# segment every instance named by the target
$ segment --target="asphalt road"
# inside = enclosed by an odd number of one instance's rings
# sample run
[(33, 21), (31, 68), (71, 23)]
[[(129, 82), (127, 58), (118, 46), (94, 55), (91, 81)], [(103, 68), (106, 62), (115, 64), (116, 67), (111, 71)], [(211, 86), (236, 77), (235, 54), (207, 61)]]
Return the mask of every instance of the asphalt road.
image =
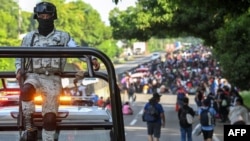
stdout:
[[(131, 105), (134, 111), (134, 115), (128, 115), (124, 116), (124, 120), (125, 130), (126, 141), (147, 141), (147, 134), (146, 123), (142, 121), (142, 111), (145, 104), (151, 96), (150, 94), (137, 94), (136, 102)], [(163, 106), (165, 112), (166, 120), (166, 124), (165, 128), (162, 128), (161, 136), (160, 141), (176, 141), (180, 140), (180, 131), (177, 117), (177, 113), (175, 109), (176, 96), (171, 94), (166, 94), (161, 97), (161, 102), (160, 102)], [(71, 131), (70, 136), (67, 132), (66, 137), (59, 141), (63, 141), (91, 141), (93, 140), (87, 140), (86, 135), (91, 136), (90, 138), (95, 138), (100, 141), (105, 140), (94, 132), (81, 133), (77, 133), (77, 131)], [(116, 73), (119, 74), (127, 70), (132, 67), (136, 67), (137, 65), (148, 61), (149, 58), (142, 57), (138, 57), (136, 60), (127, 62), (126, 64), (116, 65)], [(18, 132), (13, 133), (0, 131), (0, 141), (14, 141), (14, 140), (18, 141)], [(216, 126), (213, 141), (223, 141), (223, 124), (217, 122)], [(194, 96), (192, 95), (188, 97), (190, 97), (190, 104), (195, 110)], [(203, 140), (202, 135), (198, 136), (193, 136), (193, 141), (198, 141)], [(121, 93), (122, 102), (127, 101), (127, 96)], [(194, 126), (199, 122), (196, 116)], [(76, 135), (79, 136), (80, 139), (76, 139)]]
[[(136, 101), (132, 106), (134, 113), (133, 115), (128, 115), (124, 116), (125, 133), (126, 137), (126, 141), (146, 141), (147, 139), (147, 132), (146, 123), (142, 121), (142, 113), (143, 107), (150, 98), (152, 96), (149, 94), (136, 94), (137, 96)], [(166, 94), (161, 97), (161, 104), (162, 104), (165, 111), (166, 122), (166, 126), (162, 130), (160, 141), (176, 141), (180, 140), (180, 130), (178, 121), (177, 116), (177, 112), (175, 111), (176, 95), (168, 94)], [(115, 66), (116, 72), (118, 74), (130, 69), (131, 67), (135, 67), (139, 65), (136, 64), (142, 64), (149, 61), (150, 57), (151, 56), (140, 56), (135, 59), (136, 60), (130, 61), (129, 61), (125, 64)], [(220, 120), (217, 120), (216, 126), (213, 139), (215, 141), (222, 141), (224, 140), (223, 129), (223, 124), (218, 122)], [(195, 96), (191, 95), (189, 96), (190, 100), (190, 106), (196, 109), (196, 106), (194, 101), (194, 97)], [(193, 141), (199, 141), (203, 140), (203, 136), (201, 135), (199, 136), (193, 136)], [(127, 100), (127, 96), (123, 94), (121, 94), (122, 102), (128, 101)], [(193, 129), (196, 126), (199, 121), (197, 117), (196, 117), (193, 125)]]
[[(142, 111), (143, 107), (148, 100), (151, 96), (150, 94), (136, 94), (137, 96), (137, 100), (132, 106), (134, 113), (133, 115), (128, 115), (124, 116), (125, 131), (126, 139), (128, 141), (146, 141), (147, 139), (147, 134), (146, 123), (142, 121)], [(168, 94), (166, 94), (161, 97), (161, 101), (160, 102), (163, 106), (165, 112), (166, 120), (166, 124), (165, 128), (162, 128), (161, 136), (160, 141), (176, 141), (180, 140), (180, 130), (178, 121), (177, 117), (177, 113), (175, 110), (176, 95)], [(223, 124), (218, 122), (217, 121), (213, 139), (215, 141), (223, 141)], [(194, 97), (192, 94), (190, 97), (189, 95), (190, 101), (190, 106), (191, 106), (195, 109), (196, 109), (194, 101)], [(202, 135), (198, 136), (193, 136), (193, 141), (199, 141), (203, 140)], [(195, 117), (195, 123), (193, 124), (193, 128), (199, 122), (197, 117)], [(122, 100), (125, 101), (127, 100), (127, 96), (122, 95)]]
[[(142, 110), (144, 106), (151, 96), (150, 94), (136, 94), (137, 97), (135, 102), (132, 104), (132, 108), (134, 111), (134, 115), (124, 115), (125, 135), (127, 141), (147, 141), (147, 134), (146, 123), (142, 121)], [(168, 94), (164, 94), (161, 98), (160, 102), (163, 106), (165, 112), (166, 120), (166, 124), (165, 128), (162, 128), (161, 136), (160, 141), (176, 141), (180, 140), (180, 131), (177, 117), (177, 113), (175, 110), (176, 95)], [(62, 135), (59, 141), (95, 141), (93, 140), (100, 141), (108, 141), (107, 137), (109, 134), (108, 132), (92, 131), (80, 131), (74, 130), (72, 131), (62, 131)], [(17, 141), (19, 140), (18, 136), (18, 132), (14, 132), (0, 131), (0, 141)], [(223, 124), (217, 122), (216, 126), (213, 141), (223, 141)], [(193, 95), (189, 96), (190, 100), (190, 105), (195, 109), (194, 99)], [(198, 136), (193, 136), (193, 141), (199, 141), (203, 140), (202, 135)], [(123, 94), (121, 95), (122, 101), (127, 101), (127, 96)], [(196, 116), (195, 120), (196, 122), (192, 125), (195, 126), (199, 122)]]
[(146, 55), (148, 56), (137, 56), (133, 57), (136, 59), (129, 61), (128, 61), (124, 64), (115, 64), (115, 68), (116, 74), (118, 77), (119, 78), (121, 77), (121, 73), (122, 75), (123, 73), (136, 67), (138, 67), (138, 64), (143, 64), (150, 61), (150, 55)]

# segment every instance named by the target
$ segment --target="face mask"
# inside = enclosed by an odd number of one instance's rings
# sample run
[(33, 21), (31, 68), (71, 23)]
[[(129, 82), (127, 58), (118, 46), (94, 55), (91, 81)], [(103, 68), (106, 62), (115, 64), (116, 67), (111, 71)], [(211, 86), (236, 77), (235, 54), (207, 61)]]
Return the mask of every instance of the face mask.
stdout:
[(38, 30), (41, 35), (46, 36), (53, 31), (54, 27), (54, 19), (53, 18), (47, 19), (40, 19), (38, 18), (37, 20), (39, 24), (38, 29)]

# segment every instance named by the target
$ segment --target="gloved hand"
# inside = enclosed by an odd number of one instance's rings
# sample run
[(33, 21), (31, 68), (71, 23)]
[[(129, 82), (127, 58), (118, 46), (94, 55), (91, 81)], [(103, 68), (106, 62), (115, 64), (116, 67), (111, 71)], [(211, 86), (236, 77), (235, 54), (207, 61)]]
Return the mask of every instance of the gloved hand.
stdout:
[(96, 58), (94, 58), (92, 59), (93, 67), (94, 71), (98, 71), (100, 68), (100, 64)]
[(78, 71), (75, 75), (75, 80), (74, 78), (73, 82), (75, 86), (75, 90), (79, 89), (77, 87), (77, 83), (78, 81), (83, 79), (84, 77), (84, 71)]

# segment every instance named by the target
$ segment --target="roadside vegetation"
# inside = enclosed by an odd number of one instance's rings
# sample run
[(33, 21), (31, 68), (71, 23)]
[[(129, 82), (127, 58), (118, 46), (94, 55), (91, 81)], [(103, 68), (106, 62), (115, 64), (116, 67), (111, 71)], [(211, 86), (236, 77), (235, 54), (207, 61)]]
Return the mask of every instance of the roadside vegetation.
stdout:
[(241, 92), (240, 93), (240, 94), (244, 100), (245, 107), (246, 105), (250, 111), (250, 91), (243, 91)]
[[(236, 86), (242, 90), (250, 90), (250, 74), (249, 70), (250, 66), (249, 62), (250, 58), (250, 20), (249, 16), (250, 12), (250, 1), (246, 0), (238, 1), (222, 1), (214, 0), (208, 1), (194, 0), (190, 1), (176, 0), (137, 0), (135, 7), (129, 7), (125, 10), (121, 10), (114, 8), (109, 14), (110, 25), (105, 25), (101, 18), (99, 13), (90, 5), (81, 0), (70, 1), (62, 0), (45, 0), (55, 4), (57, 8), (58, 19), (55, 24), (57, 29), (67, 31), (80, 46), (88, 46), (97, 48), (106, 53), (108, 57), (115, 62), (122, 62), (122, 60), (112, 58), (121, 58), (122, 54), (123, 48), (130, 48), (134, 41), (145, 41), (148, 45), (149, 51), (165, 51), (167, 43), (173, 43), (180, 38), (193, 37), (202, 41), (204, 45), (212, 49), (216, 60), (219, 62), (220, 66), (223, 70), (223, 77), (227, 78), (232, 85)], [(38, 23), (34, 20), (31, 12), (20, 11), (16, 0), (2, 1), (0, 8), (0, 18), (1, 22), (0, 33), (0, 46), (18, 46), (22, 43), (20, 37), (29, 31), (36, 29)], [(0, 59), (0, 70), (13, 69), (13, 63)], [(117, 47), (117, 40), (127, 44), (121, 47)], [(119, 3), (119, 0), (111, 0), (115, 3)], [(72, 64), (77, 60), (71, 60)]]
[[(205, 46), (211, 47), (216, 59), (220, 64), (220, 66), (223, 70), (223, 76), (229, 80), (229, 82), (243, 90), (249, 90), (250, 86), (250, 74), (249, 70), (250, 66), (249, 62), (250, 58), (250, 25), (249, 27), (250, 20), (249, 15), (250, 1), (245, 0), (241, 1), (224, 1), (212, 0), (208, 1), (194, 0), (188, 0), (184, 1), (182, 0), (138, 0), (135, 7), (129, 7), (124, 12), (116, 8), (110, 12), (110, 22), (113, 29), (112, 31), (114, 39), (126, 39), (130, 40), (135, 39), (143, 41), (148, 41), (154, 38), (162, 39), (182, 37), (192, 36), (203, 40)], [(159, 43), (160, 46), (165, 47)], [(119, 3), (118, 0), (115, 1)]]

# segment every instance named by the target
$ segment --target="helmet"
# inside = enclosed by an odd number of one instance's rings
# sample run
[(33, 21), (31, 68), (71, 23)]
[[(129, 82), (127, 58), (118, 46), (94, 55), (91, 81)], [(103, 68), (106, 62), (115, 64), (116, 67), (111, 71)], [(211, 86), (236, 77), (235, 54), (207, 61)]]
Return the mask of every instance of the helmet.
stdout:
[(54, 19), (57, 19), (57, 13), (55, 5), (51, 3), (47, 2), (41, 2), (37, 4), (36, 5), (34, 8), (34, 14), (33, 18), (36, 19), (37, 19), (37, 14), (42, 14), (40, 13), (49, 14), (53, 14)]

